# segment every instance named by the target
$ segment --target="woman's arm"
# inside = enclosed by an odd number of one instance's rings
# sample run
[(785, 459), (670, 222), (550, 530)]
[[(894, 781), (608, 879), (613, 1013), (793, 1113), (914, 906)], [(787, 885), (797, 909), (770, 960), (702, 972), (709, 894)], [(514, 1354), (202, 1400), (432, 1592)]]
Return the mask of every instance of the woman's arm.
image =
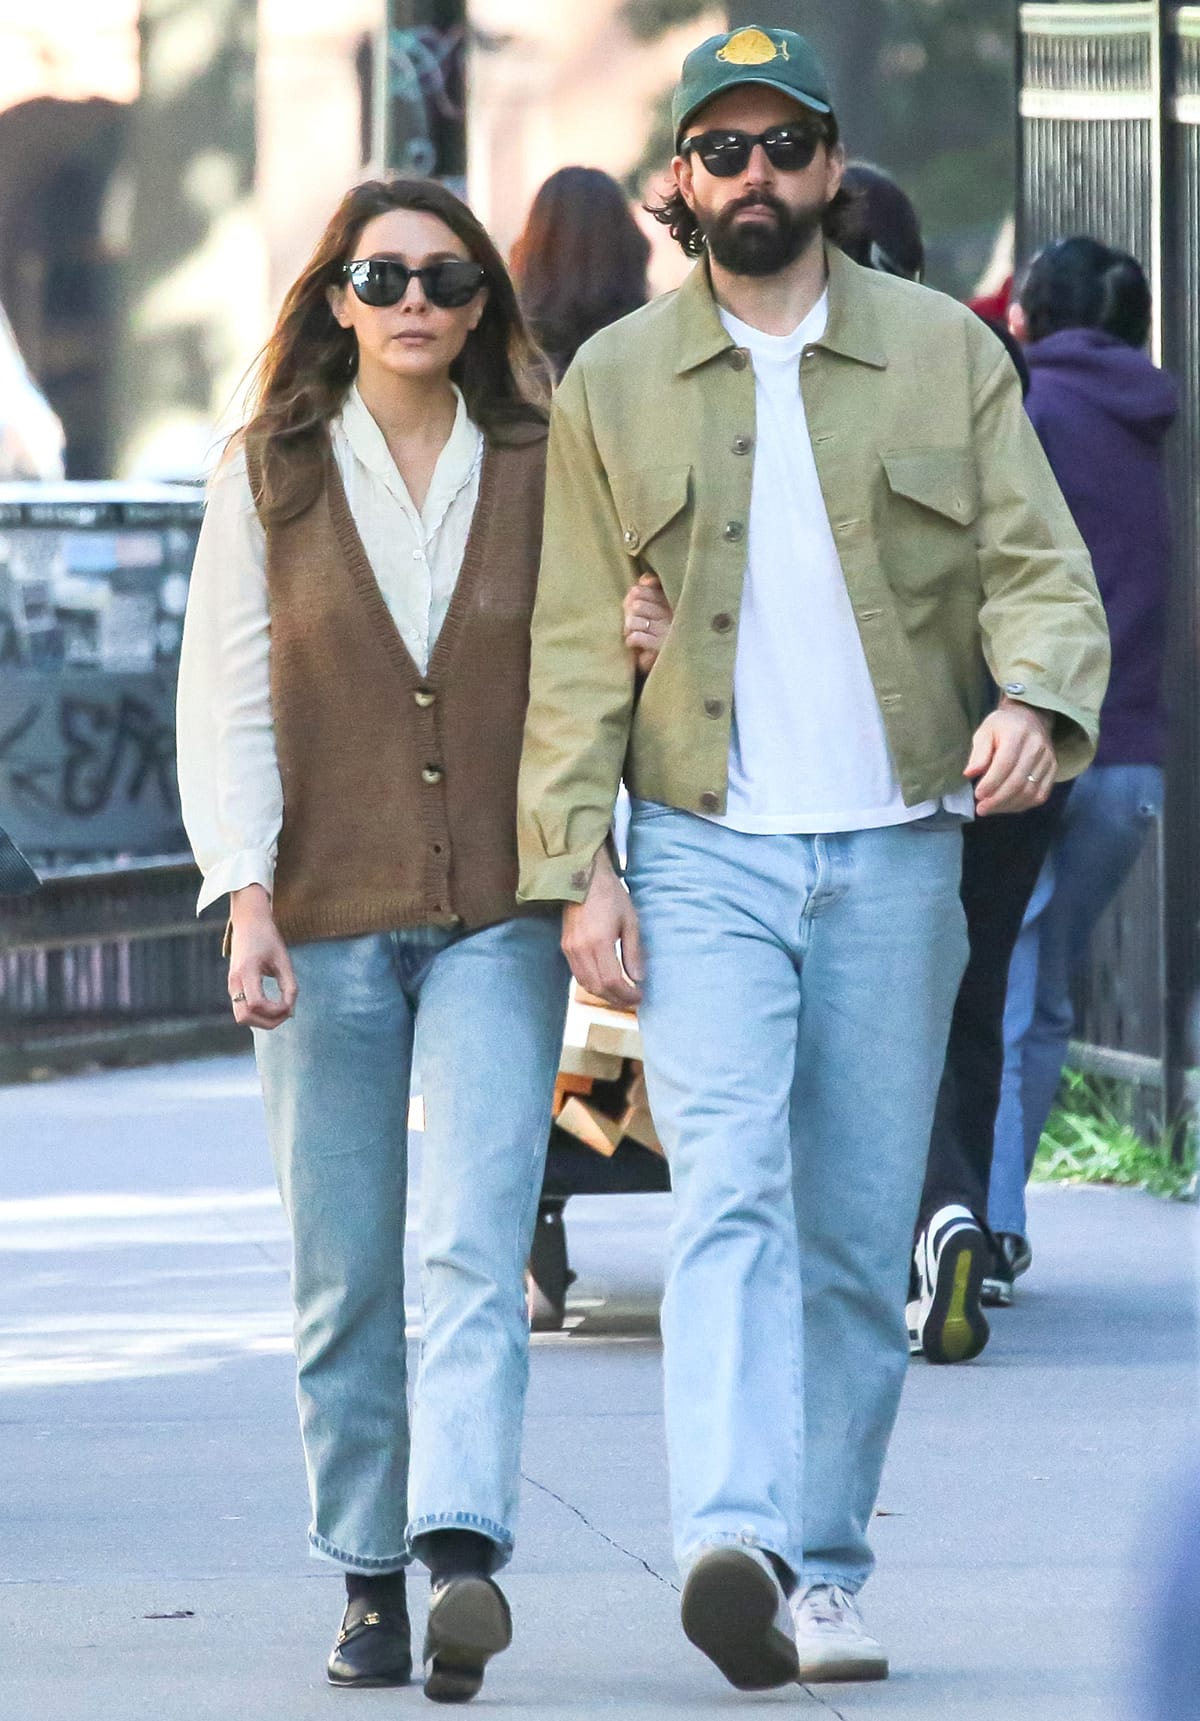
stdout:
[[(264, 535), (253, 503), (243, 457), (235, 454), (213, 479), (193, 568), (181, 654), (177, 706), (178, 771), (184, 823), (204, 879), (199, 909), (229, 892), (232, 900), (233, 950), (229, 989), (237, 1019), (258, 1027), (273, 1027), (290, 1015), (296, 991), (291, 965), (270, 913), (276, 851), (282, 820), (282, 790), (276, 752), (269, 683), (269, 612), (266, 587)], [(279, 981), (280, 999), (266, 999), (261, 982), (268, 973)]]

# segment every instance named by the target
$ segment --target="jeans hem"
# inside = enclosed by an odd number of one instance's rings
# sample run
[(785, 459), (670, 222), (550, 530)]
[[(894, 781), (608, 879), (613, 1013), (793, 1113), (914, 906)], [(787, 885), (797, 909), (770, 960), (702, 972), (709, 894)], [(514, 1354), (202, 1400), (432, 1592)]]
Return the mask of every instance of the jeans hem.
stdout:
[(869, 1575), (858, 1571), (852, 1573), (825, 1568), (818, 1570), (805, 1568), (798, 1575), (798, 1589), (803, 1590), (816, 1585), (836, 1586), (852, 1596), (856, 1596), (866, 1583)]
[(730, 1547), (778, 1559), (794, 1573), (798, 1573), (801, 1561), (799, 1555), (790, 1555), (769, 1541), (750, 1533), (726, 1531), (708, 1534), (693, 1544), (678, 1560), (679, 1569), (685, 1573), (710, 1549)]
[(412, 1554), (406, 1550), (399, 1555), (377, 1557), (353, 1555), (338, 1548), (314, 1531), (310, 1531), (308, 1539), (311, 1553), (314, 1557), (333, 1562), (349, 1572), (364, 1576), (383, 1575), (404, 1570), (412, 1561)]
[(514, 1539), (512, 1532), (495, 1521), (477, 1514), (465, 1512), (444, 1512), (424, 1515), (409, 1524), (406, 1534), (410, 1547), (417, 1537), (437, 1530), (448, 1529), (469, 1530), (486, 1537), (496, 1545), (496, 1569), (503, 1567), (512, 1558)]

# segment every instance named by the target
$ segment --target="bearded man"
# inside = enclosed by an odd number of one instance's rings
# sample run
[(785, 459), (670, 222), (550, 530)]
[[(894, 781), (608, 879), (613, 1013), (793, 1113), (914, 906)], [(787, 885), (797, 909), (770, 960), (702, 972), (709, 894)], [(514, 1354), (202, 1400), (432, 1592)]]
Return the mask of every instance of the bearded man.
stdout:
[[(873, 1565), (867, 1535), (905, 1372), (908, 1258), (949, 1023), (967, 948), (959, 892), (963, 820), (1033, 807), (1092, 757), (1108, 662), (1106, 626), (1087, 556), (1026, 417), (1010, 358), (980, 321), (953, 301), (901, 279), (859, 268), (825, 240), (842, 213), (843, 157), (825, 75), (808, 42), (787, 30), (744, 29), (706, 41), (687, 58), (675, 100), (675, 193), (659, 213), (698, 264), (683, 287), (597, 336), (581, 352), (555, 400), (521, 795), (522, 895), (564, 902), (564, 946), (580, 984), (622, 1006), (639, 1003), (650, 1102), (671, 1166), (674, 1207), (663, 1324), (668, 1456), (684, 1630), (736, 1687), (886, 1676), (888, 1660), (855, 1600)], [(648, 573), (660, 580), (675, 619), (651, 673), (639, 685), (622, 642), (622, 598)], [(616, 876), (607, 837), (622, 772), (634, 799), (626, 883)]]

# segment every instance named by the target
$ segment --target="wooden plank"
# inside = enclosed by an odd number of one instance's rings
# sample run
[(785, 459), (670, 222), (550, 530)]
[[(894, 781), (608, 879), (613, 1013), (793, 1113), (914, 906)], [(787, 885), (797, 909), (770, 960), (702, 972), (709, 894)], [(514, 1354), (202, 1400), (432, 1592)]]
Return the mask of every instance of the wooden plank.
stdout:
[(556, 1114), (568, 1097), (574, 1095), (585, 1097), (593, 1091), (594, 1077), (584, 1076), (560, 1072), (555, 1082), (554, 1105)]
[(622, 1131), (620, 1121), (604, 1116), (578, 1096), (570, 1096), (556, 1119), (558, 1127), (604, 1157), (611, 1157), (620, 1143)]
[(564, 1044), (559, 1063), (559, 1074), (583, 1078), (606, 1080), (617, 1080), (621, 1074), (622, 1060), (618, 1055), (602, 1053), (584, 1045)]

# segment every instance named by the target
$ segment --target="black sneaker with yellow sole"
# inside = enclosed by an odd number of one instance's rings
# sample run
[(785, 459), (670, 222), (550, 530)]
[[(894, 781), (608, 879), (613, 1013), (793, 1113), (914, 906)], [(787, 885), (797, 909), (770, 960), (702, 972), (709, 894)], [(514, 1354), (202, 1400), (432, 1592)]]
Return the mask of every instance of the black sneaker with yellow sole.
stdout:
[(936, 1364), (962, 1363), (976, 1357), (985, 1347), (991, 1333), (980, 1302), (984, 1279), (992, 1264), (992, 1251), (984, 1232), (968, 1209), (954, 1204), (937, 1211), (918, 1235), (915, 1245), (913, 1295), (906, 1308), (910, 1352)]

